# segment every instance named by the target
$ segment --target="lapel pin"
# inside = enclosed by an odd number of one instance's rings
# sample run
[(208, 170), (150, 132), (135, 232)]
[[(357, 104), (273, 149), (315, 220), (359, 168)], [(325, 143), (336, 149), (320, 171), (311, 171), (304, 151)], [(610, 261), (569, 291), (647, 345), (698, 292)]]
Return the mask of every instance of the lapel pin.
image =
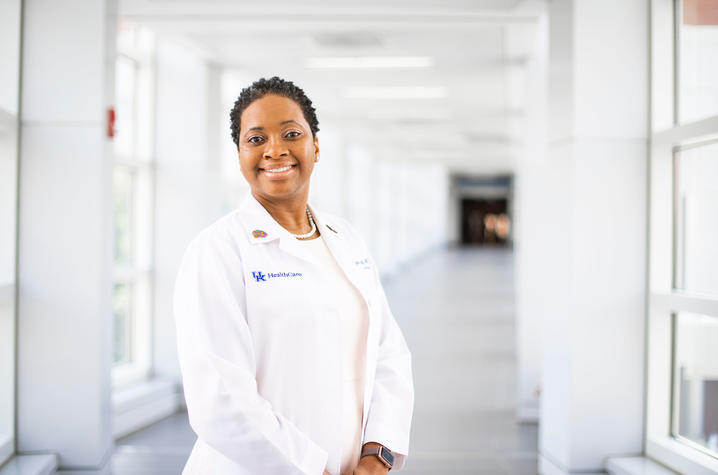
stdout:
[(256, 230), (252, 231), (252, 236), (255, 238), (262, 238), (267, 237), (267, 233), (265, 231), (256, 229), (258, 230)]
[(338, 234), (338, 232), (330, 226), (328, 225), (325, 226), (333, 232), (337, 234)]

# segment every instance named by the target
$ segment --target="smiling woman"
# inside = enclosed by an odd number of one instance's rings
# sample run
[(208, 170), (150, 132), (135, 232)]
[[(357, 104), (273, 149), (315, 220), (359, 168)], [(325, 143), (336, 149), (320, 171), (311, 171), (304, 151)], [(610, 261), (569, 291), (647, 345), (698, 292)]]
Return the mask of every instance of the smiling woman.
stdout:
[(375, 265), (363, 241), (345, 220), (311, 209), (307, 204), (312, 173), (319, 154), (318, 122), (314, 108), (300, 87), (277, 77), (259, 80), (241, 92), (230, 114), (232, 137), (237, 149), (240, 168), (252, 191), (242, 206), (202, 231), (186, 250), (176, 283), (174, 302), (179, 355), (190, 422), (199, 437), (183, 473), (244, 474), (381, 474), (404, 465), (408, 450), (414, 396), (410, 352), (390, 310)]
[(244, 123), (238, 146), (238, 153), (241, 170), (257, 198), (262, 202), (274, 202), (278, 199), (287, 200), (303, 209), (307, 201), (310, 179), (319, 151), (318, 141), (298, 104), (293, 100), (279, 95), (269, 94), (257, 100), (247, 107), (241, 115)]

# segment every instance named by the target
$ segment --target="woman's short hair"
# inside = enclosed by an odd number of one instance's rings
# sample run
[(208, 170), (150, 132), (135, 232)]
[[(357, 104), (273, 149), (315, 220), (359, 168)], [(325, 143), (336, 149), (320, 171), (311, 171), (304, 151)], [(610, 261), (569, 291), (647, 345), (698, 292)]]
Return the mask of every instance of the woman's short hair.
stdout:
[(312, 105), (312, 101), (308, 98), (303, 90), (290, 81), (275, 76), (271, 78), (261, 78), (242, 90), (236, 101), (230, 113), (231, 131), (231, 135), (234, 142), (238, 147), (241, 114), (250, 104), (266, 95), (271, 94), (279, 95), (293, 100), (299, 105), (302, 110), (305, 119), (309, 125), (314, 138), (319, 130), (319, 123), (317, 118), (315, 109)]

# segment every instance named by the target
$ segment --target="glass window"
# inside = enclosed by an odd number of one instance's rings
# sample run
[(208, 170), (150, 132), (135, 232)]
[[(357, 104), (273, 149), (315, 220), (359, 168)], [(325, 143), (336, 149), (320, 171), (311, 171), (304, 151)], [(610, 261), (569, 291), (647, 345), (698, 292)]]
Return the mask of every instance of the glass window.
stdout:
[(704, 293), (718, 294), (718, 212), (718, 141), (681, 149), (676, 152), (676, 186), (674, 203), (676, 224), (675, 248), (676, 252), (675, 285), (678, 289)]
[[(652, 133), (650, 140), (650, 184), (648, 280), (645, 445), (646, 454), (677, 473), (718, 473), (718, 272), (718, 113), (718, 0), (650, 0), (651, 39)], [(666, 113), (674, 110), (674, 104), (676, 121), (665, 122)], [(684, 125), (699, 120), (704, 121), (698, 126)]]
[(135, 151), (136, 133), (136, 117), (137, 81), (138, 75), (136, 62), (130, 58), (121, 55), (117, 59), (115, 73), (115, 101), (117, 113), (115, 127), (114, 148), (116, 153), (120, 156), (130, 157), (134, 155)]
[(148, 32), (122, 21), (119, 26), (115, 84), (116, 130), (114, 142), (115, 161), (114, 172), (114, 313), (113, 382), (116, 388), (146, 378), (150, 373), (152, 297), (152, 245), (154, 198), (153, 138), (153, 90), (152, 39)]
[(115, 283), (114, 288), (114, 355), (113, 359), (115, 364), (131, 363), (132, 329), (132, 322), (133, 318), (132, 311), (132, 299), (133, 295), (131, 283), (122, 282), (124, 283)]
[(690, 122), (718, 114), (718, 0), (681, 0), (679, 6), (677, 35), (678, 41), (678, 80), (679, 94), (678, 101), (680, 122)]
[(673, 430), (674, 436), (684, 439), (710, 451), (718, 458), (718, 317), (683, 312), (675, 315), (674, 390), (674, 413)]
[(133, 197), (134, 193), (133, 174), (130, 167), (118, 165), (114, 170), (114, 197), (115, 227), (114, 225), (115, 265), (121, 265), (130, 266), (133, 261), (132, 255), (133, 227)]

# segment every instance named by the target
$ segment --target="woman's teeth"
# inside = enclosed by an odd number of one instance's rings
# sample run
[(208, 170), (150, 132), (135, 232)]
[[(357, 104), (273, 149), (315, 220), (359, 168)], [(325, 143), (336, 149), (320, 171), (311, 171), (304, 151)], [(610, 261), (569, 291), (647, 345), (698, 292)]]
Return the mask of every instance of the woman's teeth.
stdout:
[(293, 167), (291, 165), (286, 167), (271, 169), (265, 169), (265, 171), (272, 173), (278, 173), (283, 172), (288, 170)]

